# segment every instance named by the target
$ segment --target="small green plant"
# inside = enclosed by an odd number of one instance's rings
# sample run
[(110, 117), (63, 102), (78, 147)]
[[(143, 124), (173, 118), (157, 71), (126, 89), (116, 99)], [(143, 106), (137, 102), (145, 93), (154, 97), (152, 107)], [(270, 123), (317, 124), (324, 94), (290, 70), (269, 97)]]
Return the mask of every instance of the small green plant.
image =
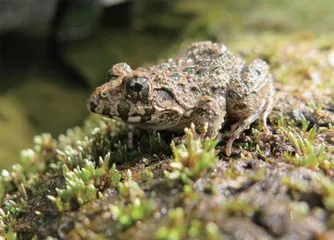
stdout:
[(183, 187), (183, 199), (184, 203), (190, 202), (195, 203), (200, 199), (200, 197), (198, 193), (194, 187), (193, 184), (185, 184)]
[(6, 226), (10, 226), (10, 223), (14, 221), (21, 214), (25, 213), (27, 209), (28, 205), (27, 201), (23, 198), (21, 197), (15, 200), (16, 201), (9, 199), (4, 201), (2, 208), (0, 208), (0, 233), (5, 231), (6, 227)]
[(57, 141), (52, 138), (51, 134), (44, 133), (34, 137), (33, 142), (34, 140), (34, 145), (33, 149), (23, 150), (20, 155), (20, 164), (22, 168), (26, 170), (25, 175), (31, 177), (34, 173), (39, 172), (44, 172), (47, 166), (47, 161), (53, 157), (54, 157), (57, 145)]
[(217, 240), (221, 238), (220, 230), (216, 223), (212, 222), (204, 222), (197, 219), (188, 220), (187, 215), (181, 207), (176, 208), (168, 210), (168, 222), (166, 225), (162, 226), (156, 231), (155, 235), (156, 239), (161, 240), (171, 240), (192, 239), (200, 239)]
[(0, 235), (4, 235), (6, 231), (6, 226), (7, 224), (5, 222), (6, 217), (7, 217), (5, 212), (4, 212), (2, 208), (0, 208)]
[[(9, 193), (15, 190), (16, 186), (15, 182), (18, 182), (18, 184), (23, 181), (25, 181), (25, 179), (24, 175), (20, 172), (19, 177), (19, 179), (15, 179), (15, 175), (16, 177), (17, 175), (14, 171), (10, 172), (4, 169), (0, 171), (0, 203), (2, 203), (6, 193)], [(21, 167), (19, 164), (18, 167), (19, 165), (21, 169)]]
[(322, 199), (323, 203), (328, 210), (334, 212), (334, 182), (329, 178), (319, 173), (318, 173), (316, 177), (316, 179), (314, 189), (323, 197)]
[(289, 176), (286, 176), (282, 177), (282, 182), (287, 186), (288, 186), (291, 192), (293, 191), (306, 192), (308, 190), (309, 186), (309, 182), (307, 180), (301, 179), (296, 179), (292, 178)]
[(134, 225), (137, 222), (151, 215), (153, 211), (154, 207), (154, 203), (152, 200), (148, 199), (141, 200), (140, 198), (136, 198), (131, 202), (126, 204), (110, 205), (110, 210), (116, 220), (123, 230), (129, 227)]
[(222, 209), (225, 213), (231, 216), (252, 216), (258, 208), (258, 206), (253, 203), (249, 202), (245, 200), (235, 199), (237, 198), (232, 198), (223, 202)]
[(155, 237), (159, 240), (178, 240), (186, 238), (188, 225), (185, 218), (185, 214), (183, 209), (179, 207), (180, 208), (170, 209), (168, 212), (168, 217), (170, 222), (167, 226), (163, 226), (158, 229), (155, 235)]
[(163, 153), (168, 151), (169, 149), (169, 144), (166, 144), (166, 143), (161, 136), (159, 132), (155, 132), (157, 133), (150, 134), (148, 138), (149, 146), (149, 152), (161, 152)]
[(108, 168), (110, 158), (110, 154), (108, 153), (103, 160), (100, 156), (98, 168), (94, 162), (86, 160), (84, 162), (84, 167), (76, 167), (75, 169), (71, 170), (64, 164), (62, 168), (63, 176), (65, 177), (66, 185), (65, 189), (56, 189), (58, 196), (56, 197), (52, 196), (48, 196), (50, 200), (56, 203), (58, 208), (60, 211), (67, 210), (71, 209), (71, 203), (75, 202), (81, 205), (93, 199), (97, 198), (97, 194), (100, 189), (104, 189), (112, 185), (116, 185), (120, 180), (121, 176), (116, 169), (114, 164), (110, 170)]
[(280, 129), (285, 130), (287, 126), (286, 122), (282, 114), (280, 114), (277, 121), (278, 127)]
[(171, 179), (181, 179), (185, 184), (191, 180), (199, 177), (206, 172), (216, 164), (217, 158), (217, 152), (215, 148), (217, 144), (217, 141), (213, 139), (204, 139), (196, 133), (194, 124), (192, 124), (190, 128), (185, 128), (185, 144), (180, 145), (176, 147), (174, 141), (171, 145), (174, 156), (174, 161), (169, 164), (173, 172), (166, 172), (167, 177)]
[(14, 230), (10, 227), (6, 233), (4, 234), (5, 238), (3, 239), (10, 240), (14, 240), (18, 239), (17, 234)]
[(1, 203), (5, 195), (17, 189), (21, 190), (22, 184), (31, 184), (36, 181), (39, 177), (35, 173), (42, 173), (46, 169), (46, 165), (47, 160), (54, 156), (56, 146), (56, 142), (50, 134), (42, 134), (34, 137), (34, 146), (32, 149), (28, 149), (21, 151), (20, 155), (19, 164), (15, 164), (12, 166), (10, 171), (3, 169), (0, 173), (0, 203)]
[(316, 193), (320, 196), (322, 197), (322, 203), (324, 204), (325, 208), (329, 210), (330, 211), (334, 211), (334, 184), (332, 180), (328, 177), (319, 172), (317, 172), (313, 175), (311, 180), (300, 179), (299, 177), (283, 176), (282, 181), (285, 185), (289, 187), (291, 193), (295, 193), (293, 192), (300, 193)]
[(299, 133), (296, 129), (286, 125), (283, 118), (278, 118), (278, 125), (283, 134), (284, 137), (289, 140), (293, 147), (296, 153), (288, 152), (283, 155), (285, 160), (298, 166), (303, 166), (311, 168), (316, 170), (320, 168), (329, 171), (331, 167), (325, 152), (325, 148), (324, 144), (316, 144), (316, 138), (319, 132), (318, 128), (314, 125), (308, 132), (307, 130), (310, 124), (303, 115), (302, 120), (302, 127)]
[(206, 234), (206, 239), (213, 240), (217, 240), (222, 239), (221, 235), (220, 230), (216, 223), (212, 222), (208, 222), (210, 223), (206, 224), (205, 228)]
[(299, 134), (293, 131), (288, 132), (288, 137), (295, 149), (295, 154), (293, 155), (289, 152), (284, 154), (284, 158), (288, 161), (296, 165), (301, 166), (305, 166), (316, 170), (317, 169), (322, 168), (328, 171), (330, 166), (328, 160), (327, 162), (327, 157), (324, 150), (325, 150), (324, 143), (317, 146), (314, 146), (315, 131), (316, 131), (314, 126), (310, 131), (307, 137), (303, 137)]
[(143, 191), (140, 187), (137, 182), (133, 181), (131, 172), (129, 169), (128, 174), (128, 179), (123, 182), (119, 182), (118, 187), (119, 193), (123, 200), (117, 205), (111, 204), (109, 207), (111, 212), (116, 220), (120, 225), (123, 230), (135, 224), (137, 221), (142, 220), (146, 217), (151, 215), (154, 209), (154, 203), (152, 199), (148, 199)]
[(143, 198), (145, 197), (145, 193), (144, 192), (140, 187), (137, 182), (132, 179), (132, 174), (131, 170), (128, 170), (127, 176), (127, 180), (123, 182), (119, 182), (118, 187), (119, 192), (121, 197), (128, 200), (128, 201), (132, 202), (137, 198)]

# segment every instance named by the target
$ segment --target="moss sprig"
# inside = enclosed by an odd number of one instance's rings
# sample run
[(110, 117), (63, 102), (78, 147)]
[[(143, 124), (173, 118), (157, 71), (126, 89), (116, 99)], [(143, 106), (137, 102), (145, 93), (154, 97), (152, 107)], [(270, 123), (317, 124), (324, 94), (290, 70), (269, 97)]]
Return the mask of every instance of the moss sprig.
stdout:
[(116, 169), (114, 164), (110, 170), (109, 167), (110, 153), (108, 153), (103, 160), (100, 156), (98, 167), (97, 164), (86, 159), (84, 162), (84, 167), (76, 167), (75, 169), (71, 170), (64, 164), (62, 168), (62, 172), (66, 182), (66, 187), (63, 189), (56, 189), (58, 196), (56, 197), (49, 195), (48, 198), (52, 201), (56, 203), (59, 210), (62, 211), (66, 210), (70, 210), (73, 204), (77, 204), (82, 205), (89, 201), (97, 198), (99, 192), (103, 191), (103, 190), (111, 185), (117, 185), (121, 177), (120, 173)]
[(214, 166), (218, 158), (217, 156), (217, 152), (215, 148), (217, 144), (217, 140), (204, 138), (196, 133), (194, 124), (192, 124), (190, 128), (185, 128), (185, 144), (178, 145), (177, 147), (173, 141), (171, 145), (174, 157), (174, 161), (169, 164), (172, 170), (171, 172), (165, 172), (166, 176), (171, 179), (181, 179), (185, 183), (186, 183), (201, 176)]
[(152, 214), (155, 207), (154, 205), (154, 201), (146, 196), (144, 192), (138, 184), (132, 178), (132, 174), (130, 170), (128, 170), (127, 179), (123, 182), (119, 182), (118, 187), (119, 193), (123, 200), (118, 204), (110, 204), (109, 208), (115, 219), (120, 225), (121, 229), (125, 229), (135, 224), (137, 221), (142, 220)]
[(294, 153), (290, 151), (285, 153), (284, 154), (284, 159), (289, 162), (298, 166), (304, 166), (315, 170), (322, 169), (328, 172), (331, 168), (331, 164), (328, 160), (325, 150), (325, 145), (322, 143), (317, 145), (316, 138), (320, 131), (315, 124), (309, 129), (310, 123), (302, 116), (302, 127), (300, 131), (297, 131), (297, 128), (293, 128), (289, 126), (287, 126), (282, 116), (278, 120), (278, 124), (279, 128), (283, 135), (292, 145), (294, 149)]

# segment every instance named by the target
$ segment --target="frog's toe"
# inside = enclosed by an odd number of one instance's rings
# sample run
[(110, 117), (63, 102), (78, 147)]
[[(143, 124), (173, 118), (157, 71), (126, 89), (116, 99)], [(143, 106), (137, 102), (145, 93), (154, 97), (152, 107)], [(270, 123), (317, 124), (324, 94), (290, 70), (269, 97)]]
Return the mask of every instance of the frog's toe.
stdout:
[(232, 147), (233, 141), (229, 140), (227, 144), (226, 145), (226, 149), (225, 149), (227, 157), (228, 156), (230, 156), (232, 151)]

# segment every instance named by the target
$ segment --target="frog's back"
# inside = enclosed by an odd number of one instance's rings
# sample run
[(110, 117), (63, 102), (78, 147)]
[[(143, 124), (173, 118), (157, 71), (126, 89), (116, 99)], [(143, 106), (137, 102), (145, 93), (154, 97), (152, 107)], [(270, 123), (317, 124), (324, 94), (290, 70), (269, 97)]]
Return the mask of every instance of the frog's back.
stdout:
[(225, 45), (207, 41), (203, 42), (198, 42), (190, 45), (186, 51), (180, 54), (175, 59), (169, 59), (167, 62), (151, 67), (150, 72), (155, 76), (156, 88), (162, 88), (170, 92), (179, 103), (186, 108), (191, 109), (198, 101), (203, 96), (220, 96), (225, 98), (226, 88), (230, 78), (231, 71), (231, 65), (224, 68), (227, 57), (235, 57), (227, 52)]

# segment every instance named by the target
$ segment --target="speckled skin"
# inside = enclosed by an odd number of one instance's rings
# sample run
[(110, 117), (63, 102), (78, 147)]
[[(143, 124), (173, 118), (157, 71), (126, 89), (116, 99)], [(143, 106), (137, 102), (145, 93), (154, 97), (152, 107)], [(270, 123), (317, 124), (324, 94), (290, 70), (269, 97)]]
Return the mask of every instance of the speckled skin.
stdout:
[(118, 117), (126, 122), (145, 129), (181, 131), (193, 122), (199, 131), (207, 122), (208, 126), (205, 137), (216, 137), (222, 125), (227, 117), (237, 120), (231, 128), (231, 135), (226, 147), (226, 154), (230, 156), (233, 141), (258, 118), (262, 119), (265, 133), (269, 133), (266, 123), (266, 119), (272, 107), (274, 90), (268, 64), (257, 58), (247, 65), (244, 60), (228, 51), (225, 45), (206, 41), (194, 43), (189, 46), (187, 50), (176, 57), (165, 62), (151, 67), (132, 69), (125, 63), (118, 63), (109, 70), (107, 77), (109, 81), (95, 90), (87, 101), (87, 106), (89, 110), (107, 117)]

